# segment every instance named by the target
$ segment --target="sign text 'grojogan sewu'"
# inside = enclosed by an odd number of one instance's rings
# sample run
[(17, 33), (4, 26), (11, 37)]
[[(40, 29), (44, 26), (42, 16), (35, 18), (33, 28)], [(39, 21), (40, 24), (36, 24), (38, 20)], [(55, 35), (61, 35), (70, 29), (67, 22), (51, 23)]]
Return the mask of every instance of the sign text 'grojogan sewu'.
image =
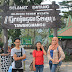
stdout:
[(25, 17), (21, 16), (17, 17), (11, 16), (6, 16), (5, 19), (4, 23), (6, 24), (9, 23), (13, 24), (14, 23), (23, 23), (36, 22), (52, 22), (56, 20), (55, 17), (51, 16), (53, 17), (49, 16), (51, 17), (42, 17), (38, 16), (34, 17)]

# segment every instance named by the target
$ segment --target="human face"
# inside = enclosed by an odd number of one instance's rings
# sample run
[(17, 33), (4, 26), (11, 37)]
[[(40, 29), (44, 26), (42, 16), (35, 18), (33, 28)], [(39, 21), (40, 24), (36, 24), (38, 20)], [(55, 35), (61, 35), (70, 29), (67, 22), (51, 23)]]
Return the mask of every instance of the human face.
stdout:
[(57, 37), (53, 37), (52, 42), (53, 45), (57, 44), (58, 40), (58, 38)]
[(14, 46), (19, 46), (20, 44), (20, 40), (16, 39), (18, 40), (15, 40), (14, 44), (16, 45)]
[(36, 45), (37, 49), (40, 49), (41, 47), (41, 43), (37, 43)]

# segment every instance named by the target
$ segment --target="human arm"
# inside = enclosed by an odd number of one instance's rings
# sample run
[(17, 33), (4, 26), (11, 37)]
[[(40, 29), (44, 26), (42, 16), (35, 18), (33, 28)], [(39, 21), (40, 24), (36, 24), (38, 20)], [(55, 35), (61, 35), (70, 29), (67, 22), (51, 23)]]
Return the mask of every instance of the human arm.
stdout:
[(17, 57), (16, 53), (15, 55), (14, 53), (13, 57), (15, 61), (20, 60), (22, 60), (26, 58), (26, 57), (25, 53), (22, 57)]
[(23, 47), (22, 50), (22, 55), (24, 56), (18, 57), (17, 56), (15, 53), (15, 49), (11, 49), (11, 55), (15, 61), (20, 60), (22, 60), (26, 58), (25, 51)]
[(65, 57), (65, 55), (62, 48), (59, 46), (59, 57), (60, 55), (59, 61), (62, 61)]
[(33, 70), (36, 71), (35, 64), (35, 57), (33, 57)]
[(32, 54), (33, 56), (33, 70), (36, 71), (35, 64), (35, 63), (36, 51), (34, 50)]
[(46, 50), (45, 52), (44, 48), (42, 44), (41, 48), (45, 56), (46, 54), (47, 56)]

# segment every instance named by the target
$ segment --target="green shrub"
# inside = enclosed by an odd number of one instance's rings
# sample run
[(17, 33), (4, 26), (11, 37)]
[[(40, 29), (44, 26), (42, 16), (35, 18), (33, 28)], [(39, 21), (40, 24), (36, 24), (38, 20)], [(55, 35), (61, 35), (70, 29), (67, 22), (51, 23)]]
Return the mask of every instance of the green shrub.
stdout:
[(67, 62), (68, 61), (72, 61), (72, 55), (68, 55), (65, 51), (65, 57), (64, 61)]
[(3, 47), (3, 43), (1, 41), (0, 43), (0, 47), (2, 48)]

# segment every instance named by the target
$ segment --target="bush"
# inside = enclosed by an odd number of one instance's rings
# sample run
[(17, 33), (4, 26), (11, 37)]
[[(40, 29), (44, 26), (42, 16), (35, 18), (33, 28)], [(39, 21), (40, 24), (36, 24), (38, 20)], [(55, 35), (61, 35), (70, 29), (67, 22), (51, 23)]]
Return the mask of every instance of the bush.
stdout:
[(65, 57), (64, 61), (67, 62), (68, 61), (72, 61), (72, 55), (68, 55), (65, 51)]
[(0, 43), (0, 47), (2, 48), (3, 47), (3, 43), (1, 41)]

